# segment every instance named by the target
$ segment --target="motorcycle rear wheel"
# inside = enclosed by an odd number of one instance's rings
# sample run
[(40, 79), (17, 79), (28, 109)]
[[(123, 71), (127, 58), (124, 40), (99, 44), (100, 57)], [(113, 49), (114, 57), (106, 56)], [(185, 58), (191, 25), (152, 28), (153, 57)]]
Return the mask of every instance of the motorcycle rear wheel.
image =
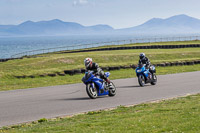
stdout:
[(92, 84), (87, 84), (86, 87), (86, 91), (88, 95), (91, 99), (96, 99), (98, 95), (97, 90), (95, 86), (96, 85), (92, 85), (94, 86), (94, 88), (90, 85)]

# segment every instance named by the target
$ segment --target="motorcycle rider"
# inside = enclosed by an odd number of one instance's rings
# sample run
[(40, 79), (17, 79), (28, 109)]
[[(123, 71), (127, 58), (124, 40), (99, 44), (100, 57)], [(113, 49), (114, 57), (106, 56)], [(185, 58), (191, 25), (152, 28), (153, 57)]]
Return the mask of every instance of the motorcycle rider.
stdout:
[(145, 55), (145, 53), (140, 53), (139, 57), (140, 59), (139, 60), (139, 64), (146, 64), (146, 69), (149, 69), (150, 65), (150, 61)]
[(84, 60), (85, 68), (86, 66), (86, 71), (91, 70), (95, 72), (93, 73), (95, 73), (101, 77), (103, 79), (110, 85), (110, 81), (109, 78), (107, 78), (104, 72), (99, 66), (98, 64), (92, 61), (92, 58), (87, 58)]
[[(140, 53), (139, 57), (140, 59), (139, 60), (139, 64), (143, 64), (147, 65), (145, 66), (147, 70), (148, 69), (150, 68), (150, 61), (145, 55), (145, 53)], [(151, 70), (150, 71), (150, 75), (149, 73), (148, 79), (150, 79), (152, 75)]]

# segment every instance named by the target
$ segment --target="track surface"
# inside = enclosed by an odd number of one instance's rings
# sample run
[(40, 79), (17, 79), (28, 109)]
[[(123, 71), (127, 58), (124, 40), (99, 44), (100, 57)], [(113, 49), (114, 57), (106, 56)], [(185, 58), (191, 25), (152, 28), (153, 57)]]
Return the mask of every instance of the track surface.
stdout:
[(60, 116), (68, 115), (95, 110), (110, 108), (115, 107), (121, 105), (128, 105), (137, 104), (145, 102), (169, 98), (191, 94), (200, 93), (200, 71), (196, 72), (193, 72), (177, 74), (163, 75), (158, 76), (158, 81), (157, 85), (153, 86), (148, 84), (144, 87), (139, 87), (138, 83), (136, 78), (123, 79), (113, 80), (117, 89), (117, 93), (115, 97), (107, 97), (109, 96), (100, 97), (94, 100), (89, 99), (86, 93), (85, 86), (84, 84), (77, 84), (67, 85), (48, 87), (34, 88), (30, 89), (9, 91), (0, 92), (0, 127), (4, 126), (37, 120), (43, 118), (50, 118)]

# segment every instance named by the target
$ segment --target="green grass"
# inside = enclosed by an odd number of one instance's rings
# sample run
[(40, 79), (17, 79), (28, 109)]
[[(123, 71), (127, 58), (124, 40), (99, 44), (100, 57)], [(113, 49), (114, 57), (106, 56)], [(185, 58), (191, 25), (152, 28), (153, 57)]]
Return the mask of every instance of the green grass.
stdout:
[(62, 133), (71, 132), (78, 133), (76, 132), (87, 133), (103, 133), (101, 132), (111, 133), (109, 132), (116, 133), (126, 132), (135, 133), (159, 133), (163, 132), (168, 133), (172, 132), (179, 133), (196, 133), (200, 132), (200, 94), (196, 95), (193, 95), (185, 97), (178, 98), (170, 100), (165, 100), (158, 103), (150, 103), (140, 104), (135, 106), (129, 107), (120, 106), (116, 109), (108, 111), (99, 111), (89, 112), (86, 114), (77, 115), (72, 117), (60, 118), (49, 120), (44, 119), (38, 120), (42, 122), (36, 122), (19, 125), (14, 126), (10, 127), (5, 127), (0, 130), (0, 132), (17, 133), (24, 132), (31, 133), (35, 132), (39, 133), (44, 132), (52, 133), (57, 132)]
[[(184, 132), (195, 133), (200, 132), (200, 94), (196, 95), (188, 96), (187, 97), (164, 101), (157, 103), (142, 104), (131, 107), (120, 106), (116, 109), (109, 111), (101, 111), (89, 112), (83, 115), (79, 115), (72, 117), (49, 120), (42, 118), (36, 122), (13, 126), (11, 127), (3, 127), (0, 132), (16, 133), (21, 132), (38, 132), (36, 133), (45, 132), (57, 132), (61, 133), (72, 132), (85, 132), (89, 133), (112, 132), (114, 133), (119, 132), (127, 132), (146, 133), (153, 132), (157, 133), (164, 132), (173, 132), (180, 133)], [(85, 57), (90, 57), (101, 66), (113, 66), (137, 64), (139, 53), (144, 52), (150, 59), (152, 63), (172, 62), (181, 61), (200, 60), (200, 48), (185, 48), (183, 49), (165, 49), (135, 50), (126, 50), (106, 51), (79, 53), (51, 54), (44, 54), (43, 57), (33, 58), (25, 58), (21, 60), (11, 60), (7, 62), (0, 63), (0, 91), (20, 89), (48, 86), (67, 84), (80, 83), (83, 74), (71, 76), (65, 76), (47, 77), (49, 76), (42, 77), (18, 79), (13, 76), (30, 75), (36, 75), (48, 73), (62, 72), (64, 70), (80, 68), (84, 68), (83, 61)], [(200, 71), (200, 65), (194, 65), (190, 66), (181, 66), (157, 67), (157, 74), (159, 75), (185, 72)], [(134, 69), (122, 69), (115, 71), (111, 71), (111, 79), (127, 78), (136, 77)], [(146, 44), (146, 45), (191, 44), (199, 43), (199, 41), (195, 41), (191, 42), (177, 42), (155, 43)], [(136, 44), (140, 46), (145, 44)]]
[[(175, 41), (163, 42), (159, 42), (147, 43), (143, 43), (129, 44), (124, 45), (126, 46), (140, 46), (145, 45), (145, 46), (160, 45), (180, 45), (195, 44), (199, 44), (200, 42), (200, 40), (197, 40), (193, 41)], [(123, 45), (117, 45), (120, 46), (125, 46)]]
[[(70, 75), (65, 76), (47, 77), (49, 76), (43, 77), (29, 78), (19, 79), (11, 77), (1, 79), (0, 87), (0, 91), (10, 90), (21, 89), (31, 88), (48, 86), (61, 85), (66, 84), (81, 83), (81, 80), (83, 76), (83, 74), (78, 74), (80, 75), (68, 76)], [(182, 66), (164, 67), (157, 67), (157, 74), (159, 75), (176, 73), (189, 72), (196, 71), (200, 71), (200, 64), (198, 65), (186, 66)], [(110, 79), (131, 78), (134, 77), (136, 77), (135, 71), (132, 69), (120, 69), (122, 70), (111, 71)]]
[(193, 41), (175, 41), (163, 42), (159, 42), (145, 43), (138, 43), (124, 44), (120, 45), (122, 44), (118, 45), (120, 44), (116, 43), (113, 45), (108, 45), (102, 46), (95, 48), (85, 48), (88, 49), (92, 49), (105, 48), (120, 47), (124, 47), (128, 46), (126, 47), (133, 46), (146, 46), (161, 45), (180, 45), (195, 44), (200, 44), (200, 40), (195, 40)]
[(152, 64), (153, 63), (159, 63), (173, 61), (171, 62), (180, 61), (195, 60), (200, 59), (200, 48), (187, 48), (185, 49), (161, 49), (139, 50), (128, 50), (106, 51), (91, 52), (81, 53), (75, 53), (55, 54), (51, 54), (44, 56), (46, 57), (30, 58), (25, 58), (21, 60), (11, 60), (7, 62), (0, 63), (0, 77), (13, 76), (32, 75), (36, 75), (50, 73), (62, 72), (63, 70), (67, 70), (80, 68), (84, 68), (83, 60), (87, 57), (90, 57), (101, 66), (115, 66), (124, 65), (137, 64), (138, 62), (138, 57), (139, 53), (144, 52), (150, 59)]
[[(68, 76), (60, 77), (62, 76), (52, 77), (54, 78), (46, 76), (44, 77), (39, 77), (39, 75), (46, 75), (50, 73), (59, 73), (57, 72), (63, 73), (64, 70), (68, 70), (75, 69), (84, 68), (83, 60), (87, 57), (90, 57), (102, 67), (109, 66), (117, 66), (121, 65), (124, 66), (132, 64), (138, 64), (138, 55), (142, 52), (144, 52), (150, 60), (152, 64), (167, 62), (187, 61), (196, 60), (200, 60), (200, 48), (184, 48), (180, 49), (139, 49), (125, 50), (105, 51), (87, 52), (79, 53), (47, 54), (41, 55), (44, 57), (31, 58), (27, 58), (14, 60), (10, 60), (6, 62), (0, 62), (0, 91), (4, 90), (8, 90), (29, 88), (47, 86), (66, 84), (76, 83), (81, 82), (80, 80), (83, 75)], [(134, 73), (132, 70), (122, 70), (116, 71), (111, 72), (111, 77), (112, 79), (133, 77)], [(170, 42), (143, 44), (139, 45), (156, 45), (179, 44), (188, 44), (199, 43), (200, 41), (188, 41), (184, 42)], [(18, 79), (14, 76), (23, 76), (28, 76), (33, 75), (37, 78), (30, 78)], [(198, 64), (194, 69), (193, 66), (187, 66), (192, 69), (186, 71), (200, 71)], [(157, 74), (163, 74), (168, 73), (170, 66), (168, 68)], [(181, 73), (185, 67), (177, 67)], [(173, 73), (177, 72), (173, 70), (169, 70)], [(157, 69), (161, 70), (162, 68)], [(164, 73), (162, 72), (167, 71)]]

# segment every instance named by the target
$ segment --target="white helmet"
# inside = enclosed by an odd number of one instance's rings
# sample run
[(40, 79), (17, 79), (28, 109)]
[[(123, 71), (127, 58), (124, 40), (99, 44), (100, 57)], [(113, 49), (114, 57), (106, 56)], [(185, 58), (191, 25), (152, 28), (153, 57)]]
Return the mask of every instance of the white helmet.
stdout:
[(89, 66), (92, 62), (92, 58), (85, 58), (84, 63), (86, 68), (90, 67)]
[(139, 57), (141, 58), (139, 59), (143, 59), (145, 57), (145, 53), (140, 53)]

